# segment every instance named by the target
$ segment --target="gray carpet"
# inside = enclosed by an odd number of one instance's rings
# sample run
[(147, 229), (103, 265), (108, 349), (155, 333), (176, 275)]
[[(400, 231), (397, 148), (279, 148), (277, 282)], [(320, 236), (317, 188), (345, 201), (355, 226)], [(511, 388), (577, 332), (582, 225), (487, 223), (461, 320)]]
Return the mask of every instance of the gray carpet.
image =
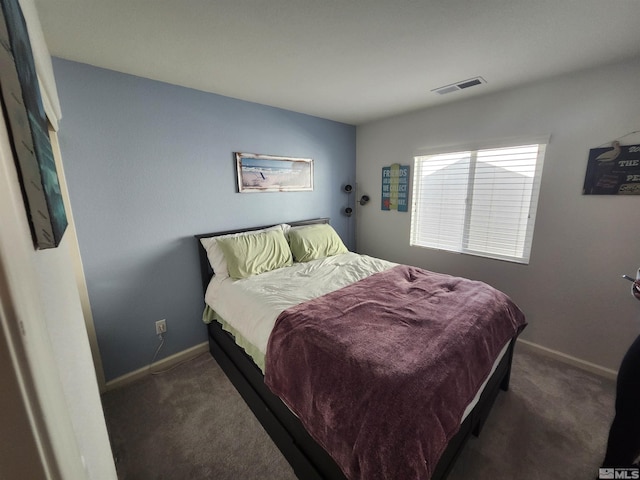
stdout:
[[(161, 375), (153, 376), (103, 395), (103, 405), (120, 480), (182, 479), (251, 480), (294, 480), (296, 476), (213, 359), (206, 353)], [(594, 479), (605, 448), (607, 431), (613, 414), (615, 383), (548, 358), (528, 352), (519, 347), (516, 351), (509, 392), (501, 392), (479, 438), (471, 437), (449, 476), (449, 480), (521, 480)]]

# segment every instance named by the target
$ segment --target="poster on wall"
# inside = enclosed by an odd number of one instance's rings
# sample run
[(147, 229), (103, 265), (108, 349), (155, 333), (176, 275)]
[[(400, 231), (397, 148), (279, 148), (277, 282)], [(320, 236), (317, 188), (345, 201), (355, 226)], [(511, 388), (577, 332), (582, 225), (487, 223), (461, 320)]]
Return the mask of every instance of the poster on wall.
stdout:
[(610, 147), (590, 149), (588, 163), (583, 190), (583, 194), (590, 195), (640, 195), (640, 145), (621, 146), (616, 140)]
[(397, 164), (382, 168), (382, 198), (381, 210), (396, 210), (400, 212), (408, 212), (408, 199), (409, 165), (404, 166)]
[(29, 38), (24, 18), (17, 0), (0, 0), (0, 76), (1, 98), (7, 118), (7, 125), (16, 160), (16, 165), (35, 247), (41, 249), (57, 247), (67, 226), (67, 219), (49, 136), (48, 125), (41, 97)]

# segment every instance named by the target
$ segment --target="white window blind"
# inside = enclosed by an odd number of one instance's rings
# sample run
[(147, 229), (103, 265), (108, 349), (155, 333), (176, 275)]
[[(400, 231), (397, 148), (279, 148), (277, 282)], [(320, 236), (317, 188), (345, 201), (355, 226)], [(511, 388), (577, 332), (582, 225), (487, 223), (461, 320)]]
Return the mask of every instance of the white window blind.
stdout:
[(500, 148), (463, 151), (451, 153), (419, 156), (414, 157), (414, 177), (411, 228), (411, 245), (434, 248), (524, 263), (529, 261), (545, 147), (543, 143)]

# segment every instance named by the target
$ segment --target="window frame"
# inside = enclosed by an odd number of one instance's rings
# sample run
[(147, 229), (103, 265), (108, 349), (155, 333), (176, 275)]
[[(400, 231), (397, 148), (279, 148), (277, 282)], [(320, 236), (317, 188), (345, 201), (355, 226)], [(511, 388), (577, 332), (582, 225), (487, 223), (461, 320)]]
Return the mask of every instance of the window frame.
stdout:
[[(427, 248), (455, 253), (471, 255), (523, 264), (529, 264), (532, 247), (544, 162), (550, 140), (549, 134), (540, 136), (514, 137), (498, 140), (479, 142), (471, 144), (460, 144), (436, 147), (418, 151), (413, 157), (413, 189), (411, 201), (410, 237), (409, 242), (411, 247)], [(504, 255), (497, 253), (469, 247), (469, 233), (471, 226), (470, 216), (472, 216), (474, 184), (478, 181), (475, 177), (475, 168), (479, 151), (498, 149), (523, 147), (534, 144), (538, 145), (538, 151), (529, 200), (525, 237), (522, 255)], [(467, 178), (467, 197), (464, 203), (464, 218), (462, 226), (462, 233), (459, 239), (459, 249), (440, 246), (425, 245), (424, 242), (418, 244), (419, 232), (415, 232), (419, 206), (420, 198), (419, 186), (421, 169), (419, 165), (420, 157), (451, 154), (453, 153), (470, 153), (469, 167)]]

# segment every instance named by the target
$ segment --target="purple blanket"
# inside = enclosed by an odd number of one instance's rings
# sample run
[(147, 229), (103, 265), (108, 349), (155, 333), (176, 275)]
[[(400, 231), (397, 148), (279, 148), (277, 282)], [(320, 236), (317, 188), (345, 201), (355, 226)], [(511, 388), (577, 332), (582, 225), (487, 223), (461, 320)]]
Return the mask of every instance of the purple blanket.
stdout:
[(458, 431), (462, 414), (487, 376), (502, 347), (526, 326), (523, 313), (505, 294), (483, 283), (431, 272), (414, 267), (401, 265), (285, 311), (277, 319), (269, 341), (266, 358), (265, 382), (301, 420), (307, 430), (332, 457), (349, 479), (428, 479), (452, 436)]

